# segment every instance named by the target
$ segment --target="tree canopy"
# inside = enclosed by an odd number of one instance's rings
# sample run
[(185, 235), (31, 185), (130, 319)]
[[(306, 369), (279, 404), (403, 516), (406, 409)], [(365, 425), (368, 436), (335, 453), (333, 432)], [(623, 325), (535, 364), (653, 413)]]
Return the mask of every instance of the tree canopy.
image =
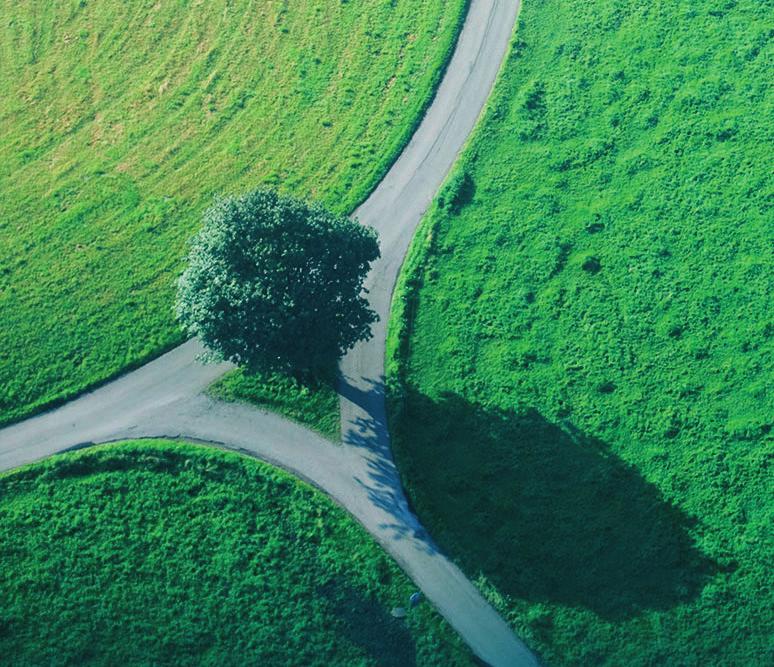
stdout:
[(377, 320), (364, 295), (363, 283), (372, 262), (380, 256), (376, 232), (346, 217), (331, 213), (317, 203), (309, 203), (266, 188), (243, 195), (220, 198), (204, 214), (204, 225), (192, 240), (186, 269), (179, 279), (175, 312), (187, 334), (199, 337), (215, 360), (228, 360), (253, 370), (279, 370), (297, 375), (328, 368), (358, 341), (371, 337), (370, 325)]

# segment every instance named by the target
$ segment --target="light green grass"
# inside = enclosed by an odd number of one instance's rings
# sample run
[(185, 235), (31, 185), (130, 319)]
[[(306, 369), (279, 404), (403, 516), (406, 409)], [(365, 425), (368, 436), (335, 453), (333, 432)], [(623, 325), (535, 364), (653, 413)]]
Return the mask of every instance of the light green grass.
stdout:
[(774, 487), (771, 474), (774, 367), (771, 296), (774, 283), (771, 147), (774, 139), (774, 99), (771, 82), (771, 2), (694, 3), (690, 1), (526, 0), (516, 41), (484, 121), (443, 198), (425, 223), (399, 288), (389, 357), (395, 453), (414, 505), (431, 533), (481, 586), (518, 631), (551, 665), (770, 665), (774, 656), (774, 603), (771, 582)]
[(30, 0), (22, 3), (2, 0), (0, 12), (0, 282), (0, 424), (74, 394), (181, 341), (172, 316), (173, 283), (188, 239), (215, 194), (238, 192), (269, 183), (301, 196), (319, 199), (339, 212), (349, 212), (369, 192), (407, 141), (431, 97), (464, 16), (466, 0), (312, 0), (291, 3), (244, 0), (195, 2)]
[(299, 385), (293, 378), (279, 374), (248, 373), (240, 369), (227, 374), (209, 388), (209, 393), (222, 400), (248, 402), (281, 414), (290, 419), (310, 427), (332, 440), (336, 441), (340, 440), (340, 421), (339, 398), (335, 386), (335, 371), (331, 372), (329, 377), (321, 379), (316, 384), (307, 386)]
[(0, 656), (14, 665), (68, 664), (281, 665), (472, 665), (470, 655), (448, 625), (424, 602), (403, 620), (394, 619), (390, 612), (394, 606), (405, 606), (414, 587), (396, 565), (351, 517), (316, 490), (267, 465), (230, 453), (190, 445), (145, 441), (68, 454), (0, 476)]

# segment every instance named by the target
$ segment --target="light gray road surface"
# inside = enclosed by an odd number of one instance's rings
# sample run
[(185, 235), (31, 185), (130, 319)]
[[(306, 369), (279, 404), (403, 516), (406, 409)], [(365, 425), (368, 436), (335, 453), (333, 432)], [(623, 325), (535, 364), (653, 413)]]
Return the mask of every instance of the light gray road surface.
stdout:
[(210, 383), (231, 367), (227, 364), (201, 365), (195, 359), (202, 348), (193, 340), (126, 375), (59, 408), (0, 430), (0, 470), (6, 470), (79, 445), (140, 437), (181, 437), (215, 443), (255, 456), (289, 470), (322, 489), (354, 515), (397, 561), (480, 658), (492, 665), (538, 665), (536, 659), (455, 565), (442, 555), (408, 507), (390, 451), (383, 386), (385, 338), (391, 296), (402, 261), (418, 223), (445, 178), (481, 113), (507, 51), (519, 8), (519, 0), (473, 0), (455, 51), (433, 103), (413, 138), (377, 189), (356, 212), (357, 218), (379, 231), (382, 257), (373, 267), (367, 282), (371, 304), (381, 317), (371, 340), (358, 346), (342, 360), (341, 401), (343, 446), (337, 446), (297, 424), (247, 405), (221, 403), (201, 394)]

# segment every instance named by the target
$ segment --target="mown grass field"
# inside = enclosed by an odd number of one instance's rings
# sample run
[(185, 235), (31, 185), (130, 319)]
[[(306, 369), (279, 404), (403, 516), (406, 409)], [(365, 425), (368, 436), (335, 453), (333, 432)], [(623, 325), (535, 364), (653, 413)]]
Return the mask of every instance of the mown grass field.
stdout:
[(392, 607), (405, 606), (414, 586), (383, 551), (352, 518), (317, 491), (270, 466), (230, 453), (185, 444), (144, 441), (62, 455), (0, 476), (0, 656), (16, 665), (64, 664), (289, 665), (473, 665), (470, 655), (448, 625), (424, 602), (401, 621), (391, 616)]
[(3, 0), (0, 11), (0, 211), (0, 423), (13, 420), (92, 385), (181, 341), (171, 313), (173, 284), (186, 243), (215, 194), (245, 191), (264, 183), (320, 200), (342, 213), (352, 210), (378, 181), (411, 134), (431, 96), (464, 15), (466, 0), (365, 0), (357, 3), (323, 0), (296, 3), (243, 0), (197, 2), (33, 0), (21, 3)]
[(418, 236), (399, 289), (390, 344), (391, 421), (397, 458), (414, 505), (431, 532), (550, 665), (770, 665), (774, 659), (774, 601), (772, 589), (774, 486), (771, 470), (774, 363), (772, 293), (774, 285), (771, 147), (774, 139), (774, 96), (771, 85), (773, 3), (738, 0), (718, 5), (678, 0), (537, 0), (525, 2), (513, 48), (483, 124)]

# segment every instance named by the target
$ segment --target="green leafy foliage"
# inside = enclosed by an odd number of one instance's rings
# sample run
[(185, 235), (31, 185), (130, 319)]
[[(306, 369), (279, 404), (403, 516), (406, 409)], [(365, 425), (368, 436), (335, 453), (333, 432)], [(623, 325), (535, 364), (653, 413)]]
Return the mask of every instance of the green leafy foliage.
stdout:
[(340, 421), (339, 396), (336, 390), (336, 368), (303, 382), (299, 382), (284, 373), (247, 372), (242, 369), (235, 370), (225, 375), (210, 387), (208, 391), (212, 395), (223, 400), (248, 402), (281, 414), (288, 418), (310, 427), (332, 440), (338, 441), (340, 436)]
[(464, 16), (466, 0), (252, 2), (248, 0), (209, 0), (205, 2), (5, 0), (0, 6), (0, 282), (0, 423), (15, 419), (112, 376), (182, 341), (171, 307), (187, 239), (199, 228), (202, 214), (216, 196), (272, 185), (297, 196), (319, 200), (338, 213), (350, 213), (382, 176), (411, 135), (433, 93)]
[(0, 476), (0, 656), (16, 665), (64, 664), (275, 665), (472, 665), (471, 657), (455, 634), (426, 603), (413, 610), (404, 621), (391, 617), (391, 608), (404, 605), (415, 588), (395, 564), (355, 521), (321, 494), (273, 467), (229, 453), (184, 444), (137, 442), (68, 454)]
[[(774, 627), (774, 600), (769, 582), (773, 555), (774, 489), (771, 475), (774, 355), (771, 295), (774, 286), (771, 147), (774, 137), (774, 98), (770, 88), (772, 3), (741, 0), (718, 6), (686, 1), (543, 0), (525, 3), (512, 51), (486, 116), (443, 198), (431, 212), (414, 246), (396, 298), (389, 361), (395, 451), (412, 501), (433, 534), (547, 662), (554, 665), (769, 665)], [(460, 200), (462, 173), (473, 185)]]
[(216, 361), (227, 360), (252, 370), (318, 373), (331, 367), (354, 344), (371, 336), (370, 325), (378, 318), (363, 295), (363, 283), (371, 263), (380, 256), (376, 232), (342, 215), (334, 215), (318, 204), (310, 204), (271, 189), (260, 189), (245, 195), (223, 198), (205, 212), (203, 227), (192, 240), (186, 269), (179, 279), (175, 311), (187, 335), (200, 338)]

